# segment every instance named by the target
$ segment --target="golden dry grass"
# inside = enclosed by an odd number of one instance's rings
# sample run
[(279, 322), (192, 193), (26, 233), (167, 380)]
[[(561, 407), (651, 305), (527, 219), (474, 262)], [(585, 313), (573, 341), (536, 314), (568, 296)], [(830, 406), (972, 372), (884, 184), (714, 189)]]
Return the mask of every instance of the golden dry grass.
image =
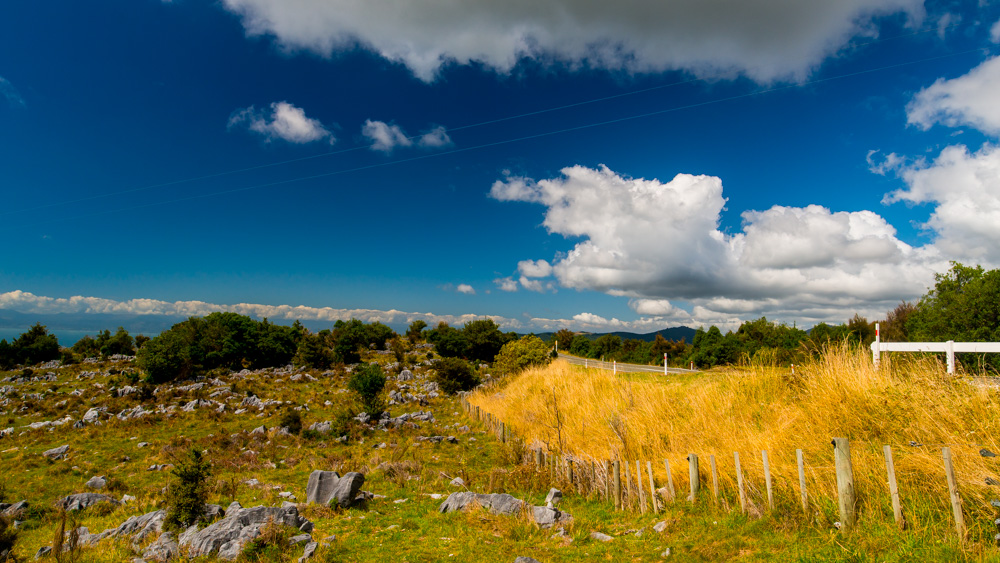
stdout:
[(669, 460), (675, 484), (682, 492), (687, 486), (687, 454), (696, 452), (701, 460), (702, 487), (711, 491), (709, 458), (715, 455), (725, 502), (733, 503), (736, 481), (733, 454), (738, 451), (753, 504), (763, 510), (766, 506), (761, 451), (768, 450), (778, 508), (800, 511), (796, 449), (803, 449), (811, 511), (836, 506), (836, 491), (832, 437), (850, 438), (860, 516), (892, 520), (882, 445), (892, 446), (903, 509), (910, 527), (946, 523), (952, 518), (941, 448), (951, 446), (969, 527), (983, 537), (994, 514), (988, 499), (1000, 497), (1000, 487), (987, 487), (986, 478), (999, 480), (1000, 458), (984, 458), (978, 453), (982, 447), (1000, 453), (1000, 395), (996, 389), (970, 377), (948, 375), (935, 358), (896, 355), (873, 367), (870, 354), (839, 346), (792, 374), (787, 369), (759, 364), (716, 370), (695, 376), (676, 377), (625, 375), (578, 367), (559, 360), (545, 368), (529, 370), (501, 385), (472, 394), (468, 401), (508, 424), (530, 444), (587, 460), (640, 460), (653, 462), (658, 487), (667, 482), (662, 460)]

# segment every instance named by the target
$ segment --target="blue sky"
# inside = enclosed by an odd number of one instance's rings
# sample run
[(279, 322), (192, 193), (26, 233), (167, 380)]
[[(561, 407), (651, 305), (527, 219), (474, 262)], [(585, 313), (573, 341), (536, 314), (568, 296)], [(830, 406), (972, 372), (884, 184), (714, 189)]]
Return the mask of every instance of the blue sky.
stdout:
[(416, 318), (457, 323), (490, 315), (508, 330), (653, 330), (674, 325), (729, 327), (760, 316), (791, 323), (844, 322), (857, 311), (875, 319), (901, 300), (918, 298), (952, 259), (994, 268), (1000, 261), (1000, 103), (1000, 7), (996, 3), (857, 0), (812, 5), (794, 0), (583, 3), (566, 0), (497, 3), (485, 0), (393, 3), (326, 0), (125, 1), (4, 3), (0, 16), (0, 308), (30, 313), (200, 314), (231, 309), (281, 320), (359, 318), (403, 325)]

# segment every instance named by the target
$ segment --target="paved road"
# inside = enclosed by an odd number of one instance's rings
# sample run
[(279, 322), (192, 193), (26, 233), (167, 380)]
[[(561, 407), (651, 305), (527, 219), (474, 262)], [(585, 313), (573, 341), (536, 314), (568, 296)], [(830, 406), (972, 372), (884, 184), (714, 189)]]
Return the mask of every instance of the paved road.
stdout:
[[(559, 357), (574, 365), (579, 365), (593, 368), (626, 373), (652, 373), (663, 374), (665, 369), (661, 366), (656, 366), (629, 364), (623, 363), (603, 362), (598, 360), (581, 358), (560, 352)], [(693, 370), (671, 367), (667, 368), (668, 373), (681, 374), (695, 373), (699, 370)]]

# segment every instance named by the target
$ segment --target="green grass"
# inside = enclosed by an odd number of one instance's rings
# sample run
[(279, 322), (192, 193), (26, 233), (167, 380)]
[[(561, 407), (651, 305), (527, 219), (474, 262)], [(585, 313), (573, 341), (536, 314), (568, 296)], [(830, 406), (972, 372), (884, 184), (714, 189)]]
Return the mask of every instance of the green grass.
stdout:
[[(131, 495), (138, 498), (126, 506), (95, 506), (78, 515), (79, 523), (94, 533), (116, 526), (128, 517), (162, 508), (170, 471), (146, 471), (150, 465), (175, 463), (191, 446), (204, 450), (214, 465), (209, 502), (224, 506), (236, 499), (245, 506), (281, 504), (280, 491), (290, 491), (303, 503), (308, 475), (314, 470), (361, 471), (367, 476), (363, 489), (381, 495), (364, 509), (343, 510), (300, 504), (301, 513), (315, 523), (314, 539), (336, 538), (318, 551), (316, 561), (373, 562), (472, 561), (509, 562), (521, 554), (543, 561), (656, 561), (670, 547), (670, 561), (855, 561), (1000, 560), (995, 547), (960, 547), (950, 526), (936, 518), (921, 518), (921, 511), (939, 510), (933, 507), (906, 507), (916, 522), (935, 522), (899, 532), (883, 514), (862, 514), (859, 530), (847, 535), (832, 527), (836, 506), (821, 506), (819, 513), (807, 517), (790, 505), (753, 519), (725, 507), (738, 505), (733, 498), (716, 507), (705, 490), (695, 506), (680, 499), (658, 515), (616, 511), (598, 497), (567, 493), (561, 508), (574, 517), (565, 537), (553, 537), (554, 530), (542, 530), (523, 517), (495, 516), (481, 510), (443, 515), (437, 512), (443, 496), (455, 490), (448, 482), (458, 475), (476, 492), (504, 492), (540, 505), (550, 485), (548, 474), (512, 463), (518, 448), (503, 444), (464, 416), (456, 398), (434, 398), (428, 408), (411, 405), (390, 407), (391, 414), (431, 409), (437, 422), (389, 431), (363, 430), (345, 445), (330, 437), (312, 438), (279, 435), (253, 436), (244, 433), (258, 426), (275, 427), (285, 408), (269, 407), (264, 415), (181, 411), (125, 422), (114, 419), (96, 427), (26, 430), (20, 427), (42, 420), (56, 420), (69, 414), (78, 420), (90, 406), (108, 406), (111, 413), (136, 405), (135, 398), (114, 398), (93, 383), (107, 386), (115, 376), (102, 375), (79, 381), (76, 374), (98, 369), (86, 364), (57, 370), (59, 381), (19, 384), (0, 409), (0, 428), (15, 426), (15, 436), (0, 439), (0, 464), (5, 502), (27, 499), (32, 505), (15, 549), (19, 556), (30, 558), (40, 546), (50, 545), (58, 522), (53, 503), (65, 495), (85, 491), (84, 483), (93, 475), (104, 475), (116, 485), (113, 496)], [(248, 389), (264, 399), (276, 399), (310, 407), (301, 413), (304, 425), (331, 419), (354, 405), (343, 374), (327, 377), (311, 371), (317, 382), (290, 382), (287, 375), (264, 375), (243, 380), (220, 376), (240, 401)], [(95, 548), (81, 549), (79, 561), (129, 561), (133, 553), (125, 543), (107, 540)], [(247, 561), (296, 561), (302, 549), (264, 544)], [(196, 392), (162, 392), (144, 405), (180, 405), (196, 398), (208, 398), (212, 386)], [(70, 444), (69, 459), (50, 463), (40, 452), (64, 444)], [(416, 442), (421, 435), (458, 435), (460, 444)], [(616, 536), (609, 544), (591, 539), (592, 530)], [(655, 533), (651, 527), (658, 521), (668, 522), (665, 533)], [(22, 401), (22, 395), (42, 393), (43, 399)], [(69, 390), (87, 389), (81, 398), (68, 396)], [(471, 433), (460, 433), (454, 425), (471, 425)], [(261, 481), (257, 488), (242, 483), (251, 477)], [(655, 379), (639, 373), (632, 378)], [(1, 379), (15, 374), (0, 372)]]

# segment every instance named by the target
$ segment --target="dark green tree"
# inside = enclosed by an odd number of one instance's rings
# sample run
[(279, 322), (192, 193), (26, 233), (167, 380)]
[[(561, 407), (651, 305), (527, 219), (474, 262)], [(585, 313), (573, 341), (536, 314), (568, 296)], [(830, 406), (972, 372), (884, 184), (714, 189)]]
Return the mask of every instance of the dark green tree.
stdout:
[(174, 478), (167, 489), (167, 511), (165, 523), (168, 528), (181, 530), (197, 522), (204, 515), (208, 492), (208, 479), (211, 475), (211, 467), (209, 461), (203, 457), (202, 452), (196, 448), (192, 448), (185, 459), (179, 462), (171, 472)]
[(549, 353), (551, 348), (549, 344), (535, 336), (529, 335), (518, 340), (505, 344), (495, 359), (494, 366), (499, 373), (507, 375), (516, 374), (531, 367), (541, 367), (549, 364), (552, 359)]
[(607, 362), (617, 358), (615, 356), (621, 349), (622, 341), (619, 336), (612, 334), (604, 334), (592, 342), (590, 349), (590, 357), (595, 358), (599, 358), (604, 357)]
[(469, 359), (481, 362), (492, 362), (507, 340), (506, 336), (502, 333), (498, 325), (491, 319), (481, 319), (466, 323), (461, 331), (467, 343), (466, 353)]
[(352, 371), (347, 387), (356, 394), (359, 401), (367, 414), (374, 419), (378, 418), (384, 410), (385, 402), (382, 396), (386, 382), (386, 377), (381, 368), (377, 363), (357, 365)]
[(406, 335), (411, 343), (417, 343), (423, 336), (423, 331), (428, 326), (426, 322), (418, 319), (412, 322), (409, 326)]
[(574, 355), (584, 357), (589, 357), (591, 350), (591, 340), (584, 335), (578, 333), (572, 340), (569, 348), (569, 352)]
[(434, 363), (434, 372), (431, 376), (432, 381), (437, 382), (442, 392), (450, 395), (458, 392), (471, 390), (480, 383), (480, 378), (471, 365), (463, 359), (454, 357), (445, 357)]
[(434, 329), (428, 332), (427, 336), (427, 340), (433, 344), (437, 353), (443, 357), (465, 357), (468, 349), (468, 343), (463, 332), (450, 326), (443, 322)]
[(552, 339), (558, 342), (558, 349), (562, 352), (570, 352), (573, 340), (576, 335), (573, 331), (564, 328), (556, 332)]
[(18, 364), (32, 365), (60, 358), (60, 351), (57, 339), (55, 335), (48, 333), (47, 329), (38, 322), (27, 331), (19, 336), (12, 344)]

